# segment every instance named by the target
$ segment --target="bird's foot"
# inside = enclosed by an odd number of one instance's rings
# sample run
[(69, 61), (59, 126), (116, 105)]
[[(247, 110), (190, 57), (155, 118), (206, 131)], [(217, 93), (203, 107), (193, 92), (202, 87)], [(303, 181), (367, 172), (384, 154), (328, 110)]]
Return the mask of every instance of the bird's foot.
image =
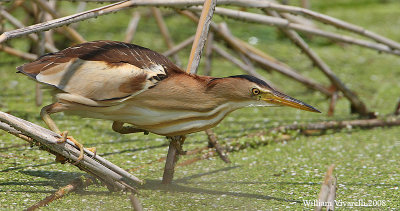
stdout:
[[(72, 164), (75, 165), (77, 164), (83, 159), (84, 155), (84, 150), (83, 145), (76, 140), (73, 136), (68, 136), (68, 131), (65, 131), (60, 134), (61, 136), (61, 137), (58, 141), (58, 143), (63, 143), (67, 141), (68, 138), (71, 142), (72, 142), (79, 148), (80, 152), (80, 153), (79, 157), (78, 157), (76, 162)], [(56, 157), (56, 161), (60, 161), (60, 159)], [(92, 151), (93, 149), (89, 150), (95, 153), (95, 149), (94, 147), (94, 152)], [(62, 160), (61, 161), (62, 163)]]

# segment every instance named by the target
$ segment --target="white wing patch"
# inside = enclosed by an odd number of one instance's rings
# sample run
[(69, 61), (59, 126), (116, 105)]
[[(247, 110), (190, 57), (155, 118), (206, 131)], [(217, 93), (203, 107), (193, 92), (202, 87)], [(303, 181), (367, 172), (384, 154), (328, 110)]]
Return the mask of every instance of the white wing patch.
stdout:
[(103, 61), (88, 61), (80, 59), (73, 59), (68, 62), (60, 64), (41, 72), (35, 78), (40, 82), (52, 85), (66, 92), (95, 100), (120, 99), (123, 101), (141, 93), (154, 86), (161, 80), (167, 76), (164, 67), (161, 65), (154, 64), (147, 68), (142, 69), (127, 63), (118, 64), (114, 65)]

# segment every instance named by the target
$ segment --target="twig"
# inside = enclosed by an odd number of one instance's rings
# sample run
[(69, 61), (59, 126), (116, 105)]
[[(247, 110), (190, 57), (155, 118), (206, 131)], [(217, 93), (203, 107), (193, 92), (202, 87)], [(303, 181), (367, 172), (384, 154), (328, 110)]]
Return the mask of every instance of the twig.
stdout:
[[(400, 50), (400, 44), (392, 40), (370, 31), (358, 26), (333, 17), (316, 12), (307, 9), (291, 6), (282, 5), (270, 3), (267, 7), (271, 9), (283, 12), (287, 12), (295, 14), (300, 14), (308, 16), (314, 19), (322, 22), (328, 24), (335, 26), (335, 27), (350, 31), (372, 39), (380, 43), (382, 43), (392, 48)], [(267, 2), (263, 2), (264, 4), (268, 4)], [(249, 4), (250, 2), (245, 1)], [(241, 1), (243, 0), (238, 0)]]
[(318, 201), (317, 205), (314, 210), (317, 211), (321, 211), (324, 204), (328, 204), (327, 209), (328, 210), (334, 210), (334, 201), (336, 197), (336, 179), (333, 175), (333, 171), (336, 165), (332, 164), (328, 169), (325, 176), (323, 184), (321, 185), (321, 189), (319, 194)]
[(216, 148), (215, 149), (220, 158), (226, 163), (231, 163), (230, 159), (229, 159), (224, 151), (220, 146), (218, 143), (217, 138), (215, 134), (211, 129), (207, 129), (206, 132), (206, 133), (208, 137), (210, 147)]
[[(79, 2), (78, 7), (77, 5), (75, 13), (81, 13), (81, 12), (85, 11), (86, 7), (87, 7), (87, 3), (85, 2)], [(77, 22), (72, 24), (71, 23), (71, 27), (72, 27), (76, 29), (79, 25), (82, 22)]]
[(194, 157), (194, 158), (186, 160), (185, 161), (178, 164), (177, 167), (181, 167), (193, 164), (193, 163), (203, 160), (208, 159), (217, 155), (216, 151), (214, 150), (208, 150), (207, 152), (202, 154), (202, 155)]
[[(173, 48), (175, 45), (172, 39), (168, 30), (168, 28), (164, 20), (161, 11), (157, 8), (152, 6), (151, 11), (156, 20), (158, 26), (166, 44), (168, 48), (169, 49)], [(173, 58), (177, 66), (181, 66), (181, 62), (178, 55), (174, 53)]]
[(326, 208), (327, 208), (327, 211), (334, 211), (335, 205), (336, 196), (337, 188), (337, 177), (335, 176), (331, 179), (330, 188), (330, 194), (328, 195), (327, 202), (328, 204)]
[(336, 104), (338, 97), (338, 92), (333, 92), (332, 96), (331, 97), (328, 111), (327, 115), (329, 116), (333, 116)]
[(134, 35), (136, 31), (137, 27), (141, 17), (141, 14), (138, 12), (134, 12), (129, 24), (126, 31), (125, 36), (124, 42), (131, 43), (133, 41)]
[[(7, 131), (9, 133), (41, 147), (41, 148), (53, 154), (67, 158), (72, 162), (77, 161), (80, 153), (78, 149), (76, 149), (74, 144), (69, 140), (63, 143), (58, 143), (60, 135), (34, 124), (6, 113), (0, 111), (0, 129)], [(79, 169), (86, 171), (107, 184), (117, 189), (129, 189), (134, 190), (134, 188), (122, 182), (126, 181), (130, 183), (142, 183), (142, 181), (124, 170), (101, 157), (101, 156), (96, 155), (95, 159), (93, 152), (85, 149), (84, 151), (86, 155), (84, 157), (77, 165)]]
[(198, 66), (200, 62), (201, 55), (209, 29), (211, 22), (212, 17), (214, 13), (214, 9), (216, 5), (217, 1), (215, 0), (206, 0), (203, 6), (201, 15), (199, 20), (195, 38), (193, 42), (192, 49), (191, 53), (190, 54), (188, 65), (186, 71), (195, 74), (197, 71)]
[(143, 209), (143, 208), (138, 197), (137, 198), (137, 194), (132, 192), (133, 193), (129, 194), (129, 198), (131, 202), (132, 208), (135, 211), (142, 211)]
[[(327, 24), (335, 26), (335, 27), (350, 31), (372, 39), (380, 43), (387, 45), (389, 49), (395, 49), (400, 50), (400, 45), (399, 43), (363, 28), (336, 18), (313, 11), (303, 8), (278, 4), (267, 1), (247, 0), (221, 0), (217, 3), (222, 4), (230, 4), (238, 6), (253, 7), (263, 8), (275, 10), (281, 12), (286, 12), (291, 13), (297, 15), (304, 15)], [(197, 5), (196, 4), (193, 0), (193, 5)]]
[[(236, 19), (265, 24), (283, 28), (287, 28), (315, 35), (327, 37), (327, 38), (347, 43), (358, 45), (364, 47), (370, 48), (381, 52), (392, 53), (390, 54), (400, 55), (400, 50), (395, 48), (390, 47), (386, 45), (372, 42), (366, 40), (362, 40), (347, 36), (325, 31), (315, 28), (300, 24), (292, 23), (285, 19), (279, 18), (263, 15), (247, 12), (239, 11), (223, 8), (216, 7), (215, 14), (221, 15)], [(197, 11), (201, 10), (201, 7), (191, 7), (190, 10)]]
[(244, 54), (249, 58), (256, 62), (263, 67), (268, 69), (272, 69), (297, 81), (305, 85), (310, 88), (321, 92), (329, 96), (331, 95), (330, 91), (321, 85), (316, 82), (301, 75), (296, 71), (287, 65), (274, 58), (255, 48), (249, 45), (245, 42), (237, 38), (232, 35), (226, 30), (219, 28), (218, 32), (224, 39), (228, 43), (234, 48)]
[[(39, 32), (38, 35), (39, 40), (38, 41), (38, 45), (36, 45), (37, 50), (36, 54), (40, 56), (44, 55), (45, 51), (45, 50), (44, 46), (46, 42), (45, 32), (41, 31), (43, 32)], [(41, 89), (41, 85), (40, 83), (36, 83), (35, 86), (35, 102), (36, 106), (40, 106), (42, 104), (43, 100), (43, 94)], [(39, 16), (37, 20), (39, 22), (43, 22), (45, 19), (45, 12), (41, 11), (38, 15)]]
[(23, 52), (13, 48), (0, 44), (0, 50), (1, 50), (11, 55), (19, 57), (23, 59), (24, 59), (32, 61), (38, 58), (38, 56), (34, 54)]
[(181, 50), (189, 45), (193, 43), (195, 37), (194, 35), (186, 39), (180, 43), (176, 45), (172, 48), (167, 51), (166, 51), (162, 54), (165, 56), (169, 56), (174, 55)]
[(214, 36), (213, 32), (210, 32), (208, 35), (206, 42), (205, 51), (205, 58), (203, 74), (208, 76), (211, 75), (212, 61), (212, 54), (213, 48)]
[[(54, 34), (52, 30), (49, 30), (44, 32), (45, 36), (45, 43), (49, 43), (50, 45), (55, 46), (55, 42), (53, 38)], [(49, 0), (49, 5), (54, 11), (56, 7), (56, 0)], [(53, 19), (51, 15), (49, 13), (45, 13), (44, 17), (45, 21), (48, 21)]]
[(43, 31), (58, 27), (76, 22), (96, 17), (102, 15), (109, 14), (107, 13), (115, 12), (128, 7), (133, 6), (133, 2), (127, 0), (119, 2), (105, 6), (94, 9), (80, 13), (56, 19), (43, 23), (41, 23), (22, 28), (6, 32), (0, 35), (0, 43), (1, 43), (9, 39), (40, 31)]
[[(309, 58), (325, 75), (337, 89), (339, 89), (344, 95), (352, 104), (355, 108), (358, 113), (363, 116), (368, 116), (370, 112), (369, 112), (367, 108), (360, 98), (343, 83), (334, 73), (330, 68), (308, 45), (295, 31), (289, 29), (281, 28), (281, 31), (286, 34), (288, 38), (304, 52)], [(274, 17), (281, 17), (277, 12), (265, 10), (266, 13)]]
[[(74, 29), (70, 27), (66, 26), (65, 25), (62, 29), (70, 36), (70, 38), (76, 42), (81, 43), (86, 42), (84, 38)], [(46, 1), (42, 0), (34, 0), (37, 4), (55, 19), (60, 17), (57, 13)]]
[(75, 179), (71, 182), (71, 183), (65, 186), (60, 188), (54, 193), (30, 207), (26, 209), (28, 211), (32, 211), (38, 209), (47, 205), (53, 201), (63, 197), (69, 193), (74, 191), (78, 189), (83, 189), (88, 186), (92, 184), (94, 182), (92, 178), (84, 177), (79, 177)]
[(301, 0), (301, 7), (308, 9), (310, 8), (310, 4), (309, 0)]
[(314, 123), (302, 124), (294, 124), (283, 126), (281, 126), (271, 129), (270, 132), (280, 132), (290, 130), (300, 130), (300, 132), (308, 130), (327, 130), (332, 129), (355, 128), (364, 128), (383, 127), (400, 126), (400, 118), (394, 117), (389, 117), (385, 119), (361, 119), (355, 120), (333, 121), (327, 121)]
[(255, 71), (254, 68), (250, 67), (249, 65), (244, 63), (230, 54), (226, 51), (217, 45), (215, 43), (213, 46), (213, 50), (221, 56), (227, 60), (231, 62), (240, 68), (248, 74), (254, 76), (263, 80), (273, 87), (276, 87), (276, 85), (275, 85), (264, 77)]
[[(251, 64), (251, 62), (247, 56), (252, 52), (270, 61), (286, 67), (289, 67), (285, 64), (280, 62), (274, 58), (255, 48), (251, 46), (239, 39), (233, 36), (225, 22), (219, 24), (217, 29), (219, 33), (225, 40), (233, 49), (237, 49), (235, 52), (240, 56), (243, 61), (246, 61), (245, 66), (246, 64), (246, 70), (244, 71), (263, 80), (268, 83), (271, 87), (276, 88), (277, 86), (275, 85), (270, 81), (256, 72)], [(212, 25), (214, 30), (217, 30), (213, 27), (216, 25)], [(220, 51), (220, 53), (224, 53), (222, 52)]]
[[(5, 10), (4, 9), (0, 9), (0, 16), (4, 17), (6, 19), (13, 25), (18, 28), (21, 28), (26, 27), (20, 21), (10, 14)], [(52, 45), (46, 42), (45, 45), (45, 47), (48, 51), (53, 52), (58, 51), (58, 49), (53, 46), (55, 45)], [(29, 38), (37, 43), (39, 40), (38, 36), (35, 34), (29, 34), (28, 36)]]
[(394, 115), (399, 115), (400, 113), (400, 97), (397, 102), (397, 105), (394, 112)]
[[(392, 40), (367, 30), (363, 28), (338, 19), (325, 15), (306, 9), (298, 7), (276, 4), (268, 1), (246, 0), (219, 0), (217, 5), (222, 5), (227, 4), (239, 6), (265, 8), (275, 10), (281, 12), (286, 12), (298, 15), (298, 14), (308, 16), (321, 22), (333, 25), (336, 27), (354, 32), (375, 40), (380, 43), (384, 43), (383, 47), (387, 47), (385, 52), (393, 53), (397, 52), (390, 49), (395, 49), (400, 50), (400, 44)], [(85, 12), (62, 18), (40, 26), (41, 27), (33, 27), (33, 30), (45, 30), (43, 27), (48, 29), (78, 21), (117, 11), (121, 9), (133, 6), (157, 6), (178, 7), (200, 5), (204, 4), (202, 0), (154, 0), (150, 1), (146, 0), (140, 0), (130, 1), (126, 0)], [(25, 29), (19, 32), (9, 32), (0, 36), (0, 43), (13, 36), (21, 36), (25, 34), (34, 32)], [(110, 0), (106, 2), (115, 2), (114, 0)], [(299, 28), (304, 25), (298, 24)]]

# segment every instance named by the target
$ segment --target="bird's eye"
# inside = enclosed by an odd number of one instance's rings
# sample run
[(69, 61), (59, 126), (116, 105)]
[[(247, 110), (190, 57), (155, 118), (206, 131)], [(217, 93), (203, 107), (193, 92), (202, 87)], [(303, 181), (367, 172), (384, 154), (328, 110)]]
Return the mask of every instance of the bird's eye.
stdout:
[(254, 88), (251, 90), (254, 95), (256, 95), (260, 94), (260, 90), (256, 88)]

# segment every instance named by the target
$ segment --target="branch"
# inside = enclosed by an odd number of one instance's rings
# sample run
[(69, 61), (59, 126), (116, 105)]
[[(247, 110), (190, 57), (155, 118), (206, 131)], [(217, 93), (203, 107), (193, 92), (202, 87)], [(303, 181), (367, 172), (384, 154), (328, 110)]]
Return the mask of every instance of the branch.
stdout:
[(206, 133), (208, 137), (209, 143), (211, 146), (211, 147), (215, 148), (216, 151), (220, 158), (226, 163), (231, 163), (230, 159), (229, 159), (224, 151), (224, 150), (219, 144), (217, 140), (217, 138), (215, 134), (211, 129), (207, 129), (206, 132)]
[(215, 0), (206, 0), (202, 9), (202, 12), (199, 20), (195, 38), (192, 46), (192, 50), (190, 54), (188, 65), (186, 71), (195, 74), (197, 71), (198, 66), (200, 62), (201, 54), (204, 47), (207, 36), (211, 22), (211, 21), (217, 1)]
[(141, 17), (140, 13), (138, 12), (134, 12), (129, 24), (126, 31), (125, 36), (124, 42), (131, 43), (133, 40), (134, 35), (136, 31), (139, 21)]
[(35, 54), (34, 54), (23, 52), (13, 48), (0, 44), (0, 50), (1, 50), (11, 55), (19, 57), (23, 59), (32, 61), (38, 58), (39, 57)]
[(211, 74), (212, 65), (212, 61), (213, 57), (212, 58), (213, 48), (214, 38), (214, 34), (213, 32), (209, 32), (208, 35), (205, 46), (205, 60), (204, 64), (203, 75), (205, 75), (210, 76)]
[[(375, 40), (386, 45), (378, 44), (356, 39), (349, 37), (326, 32), (321, 30), (313, 30), (312, 27), (307, 27), (301, 24), (289, 24), (294, 29), (323, 36), (324, 35), (332, 39), (338, 40), (371, 48), (381, 51), (394, 54), (400, 55), (400, 44), (394, 41), (360, 27), (335, 18), (302, 8), (271, 3), (267, 1), (245, 0), (219, 0), (217, 5), (232, 5), (248, 7), (253, 7), (270, 9), (282, 12), (286, 12), (294, 14), (306, 15), (324, 23), (331, 24), (337, 27), (357, 33)], [(23, 28), (3, 33), (0, 37), (0, 43), (8, 39), (39, 31), (46, 30), (75, 22), (118, 11), (122, 9), (134, 6), (183, 7), (201, 5), (205, 2), (201, 0), (154, 0), (150, 1), (146, 0), (139, 0), (131, 1), (125, 0), (116, 3), (95, 9), (50, 21), (45, 23), (38, 24)], [(99, 0), (102, 2), (116, 2), (112, 0), (104, 1)], [(282, 22), (284, 28), (286, 23)]]
[(355, 128), (366, 128), (383, 127), (400, 126), (400, 118), (396, 117), (389, 117), (385, 119), (363, 119), (355, 120), (333, 121), (329, 121), (313, 123), (303, 124), (295, 124), (277, 127), (270, 130), (270, 132), (283, 132), (289, 130), (300, 130), (300, 132), (308, 130), (325, 130), (332, 129)]
[(337, 181), (336, 177), (333, 176), (333, 171), (336, 165), (332, 164), (328, 169), (325, 176), (324, 181), (322, 184), (317, 203), (317, 205), (314, 210), (317, 211), (321, 211), (323, 207), (322, 205), (325, 204), (329, 204), (326, 206), (328, 210), (334, 210), (334, 201), (336, 197), (336, 191), (337, 187), (336, 185)]
[(289, 66), (282, 62), (259, 50), (254, 47), (249, 45), (245, 42), (235, 37), (225, 30), (219, 30), (220, 34), (225, 40), (227, 42), (235, 49), (246, 55), (249, 58), (257, 63), (261, 66), (268, 69), (272, 69), (297, 81), (312, 89), (317, 90), (329, 96), (331, 95), (330, 91), (321, 85), (314, 81), (305, 77), (300, 74), (295, 70)]
[(142, 211), (143, 209), (143, 208), (139, 199), (137, 196), (138, 195), (132, 192), (129, 196), (130, 202), (131, 200), (132, 209), (135, 211)]
[(93, 179), (85, 177), (79, 177), (75, 179), (71, 182), (71, 183), (65, 186), (60, 188), (54, 193), (30, 207), (25, 210), (30, 211), (32, 211), (45, 206), (49, 204), (51, 202), (58, 199), (63, 197), (67, 194), (74, 191), (79, 188), (80, 189), (82, 189), (94, 183)]
[(166, 51), (162, 54), (165, 56), (169, 56), (174, 55), (184, 48), (191, 44), (191, 42), (192, 44), (195, 38), (195, 35), (194, 35), (190, 37), (180, 43), (176, 45), (172, 48), (167, 51)]
[[(308, 45), (295, 31), (288, 29), (284, 28), (280, 28), (282, 32), (286, 34), (286, 36), (306, 54), (309, 58), (325, 75), (329, 79), (333, 85), (343, 92), (344, 96), (349, 100), (359, 114), (363, 116), (368, 116), (370, 113), (364, 104), (358, 96), (345, 85), (334, 73), (330, 68)], [(266, 10), (265, 12), (270, 15), (274, 17), (282, 17), (278, 13), (274, 11), (270, 11)]]
[[(69, 35), (71, 39), (78, 43), (81, 43), (86, 42), (84, 38), (74, 29), (70, 27), (66, 26), (65, 25), (62, 29)], [(47, 2), (43, 0), (34, 0), (39, 7), (40, 7), (46, 11), (47, 13), (51, 15), (53, 19), (60, 18), (60, 17), (54, 9), (49, 6), (48, 2)]]
[(107, 13), (115, 12), (120, 10), (134, 5), (134, 3), (128, 0), (123, 1), (119, 2), (91, 10), (76, 14), (56, 19), (42, 23), (37, 24), (22, 28), (6, 32), (0, 35), (0, 43), (12, 38), (19, 37), (28, 34), (40, 31), (43, 31), (58, 27), (76, 22), (96, 17), (102, 15), (109, 14)]
[[(24, 120), (3, 112), (0, 112), (0, 129), (4, 130), (22, 139), (38, 146), (42, 149), (47, 151), (55, 155), (67, 158), (71, 162), (77, 161), (80, 153), (74, 144), (69, 140), (63, 143), (57, 143), (60, 136), (54, 132)], [(85, 171), (99, 179), (115, 189), (127, 189), (134, 190), (134, 188), (126, 184), (124, 181), (131, 183), (142, 183), (142, 181), (124, 170), (101, 157), (102, 156), (94, 155), (91, 151), (84, 149), (85, 156), (77, 165), (78, 168)]]
[[(152, 6), (151, 11), (156, 20), (158, 26), (166, 44), (168, 48), (169, 49), (173, 48), (175, 45), (171, 37), (167, 26), (164, 20), (161, 11), (157, 8)], [(173, 57), (174, 61), (177, 66), (181, 66), (181, 63), (179, 58), (178, 55), (174, 54)]]
[[(227, 17), (245, 21), (265, 24), (282, 28), (287, 28), (315, 35), (326, 37), (335, 40), (364, 47), (369, 48), (376, 50), (397, 55), (400, 55), (400, 49), (393, 49), (392, 46), (388, 46), (386, 45), (358, 39), (351, 37), (321, 30), (316, 28), (300, 24), (292, 23), (285, 19), (279, 18), (263, 15), (247, 12), (240, 11), (217, 7), (215, 10), (215, 14), (221, 15)], [(193, 11), (197, 11), (201, 10), (201, 7), (192, 7), (188, 9)]]
[(270, 86), (275, 87), (277, 86), (275, 85), (257, 72), (253, 68), (236, 58), (220, 47), (217, 45), (215, 44), (212, 46), (214, 51), (227, 60), (231, 62), (240, 68), (245, 72), (250, 75), (254, 76), (268, 83)]
[[(23, 24), (17, 19), (5, 10), (4, 9), (0, 9), (0, 16), (1, 16), (6, 19), (13, 25), (18, 28), (23, 28), (26, 26)], [(45, 48), (49, 51), (51, 52), (55, 52), (59, 50), (52, 45), (46, 42), (45, 44)], [(37, 43), (39, 42), (39, 39), (37, 35), (35, 34), (29, 34), (28, 37), (32, 40)]]

